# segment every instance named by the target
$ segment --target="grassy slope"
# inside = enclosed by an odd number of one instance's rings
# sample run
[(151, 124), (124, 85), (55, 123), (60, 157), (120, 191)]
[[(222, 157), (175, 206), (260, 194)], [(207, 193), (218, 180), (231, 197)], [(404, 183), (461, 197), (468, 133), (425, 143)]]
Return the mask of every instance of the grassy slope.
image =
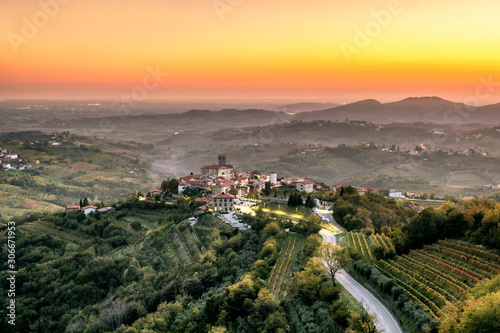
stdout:
[[(45, 140), (50, 140), (51, 136), (40, 133), (19, 133), (0, 134), (0, 147), (21, 155), (24, 164), (30, 164), (35, 168), (40, 169), (40, 174), (33, 173), (26, 171), (6, 171), (0, 170), (0, 203), (0, 214), (8, 218), (34, 211), (60, 211), (65, 204), (77, 204), (80, 199), (86, 196), (92, 201), (109, 201), (128, 196), (136, 190), (147, 190), (150, 182), (147, 164), (138, 157), (140, 152), (150, 149), (145, 145), (134, 143), (119, 143), (103, 139), (69, 136), (65, 136), (60, 146), (43, 145), (39, 143)], [(19, 186), (8, 186), (16, 179), (20, 179)], [(120, 147), (120, 151), (111, 152), (110, 149), (116, 149)], [(128, 172), (134, 170), (133, 175)]]

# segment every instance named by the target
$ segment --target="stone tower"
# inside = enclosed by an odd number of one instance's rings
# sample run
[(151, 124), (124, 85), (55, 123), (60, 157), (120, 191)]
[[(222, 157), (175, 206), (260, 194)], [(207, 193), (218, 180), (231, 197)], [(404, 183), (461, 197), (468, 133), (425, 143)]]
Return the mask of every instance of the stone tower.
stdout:
[(218, 165), (226, 165), (226, 155), (222, 154), (218, 155)]

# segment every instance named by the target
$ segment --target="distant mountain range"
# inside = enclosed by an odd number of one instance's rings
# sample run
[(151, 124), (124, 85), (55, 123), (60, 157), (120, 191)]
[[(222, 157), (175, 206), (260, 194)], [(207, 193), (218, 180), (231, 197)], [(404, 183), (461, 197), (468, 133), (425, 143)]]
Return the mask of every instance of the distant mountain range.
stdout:
[(450, 123), (482, 123), (493, 124), (500, 123), (500, 104), (489, 105), (480, 107), (471, 107), (464, 104), (448, 101), (438, 97), (412, 97), (397, 102), (385, 103), (381, 103), (373, 99), (365, 100), (349, 104), (323, 110), (297, 114), (294, 119), (303, 121), (326, 120), (342, 120), (346, 119), (355, 120), (362, 120), (376, 123), (409, 122)]
[(155, 103), (155, 109), (137, 109), (131, 114), (118, 114), (108, 106), (103, 105), (97, 110), (87, 112), (87, 108), (73, 110), (70, 101), (63, 105), (30, 111), (18, 109), (15, 104), (3, 105), (0, 132), (30, 129), (84, 131), (91, 129), (94, 135), (105, 135), (127, 133), (149, 133), (153, 135), (192, 131), (206, 133), (228, 128), (238, 128), (288, 123), (292, 121), (332, 121), (357, 120), (380, 124), (395, 123), (411, 123), (420, 122), (440, 124), (478, 124), (496, 125), (500, 123), (500, 104), (496, 104), (478, 107), (470, 107), (462, 103), (456, 103), (436, 97), (412, 97), (397, 102), (385, 103), (370, 99), (343, 105), (328, 103), (299, 103), (247, 109), (241, 110), (233, 108), (216, 111), (195, 109), (181, 113), (169, 113), (169, 104)]
[[(202, 110), (191, 110), (183, 113), (169, 114), (146, 114), (107, 118), (109, 122), (120, 128), (133, 130), (164, 131), (186, 131), (211, 132), (227, 128), (238, 128), (256, 126), (263, 126), (287, 123), (291, 121), (331, 121), (358, 120), (381, 124), (394, 123), (411, 123), (418, 122), (442, 124), (461, 124), (465, 123), (494, 124), (500, 123), (500, 104), (491, 105), (473, 108), (461, 103), (456, 103), (436, 97), (421, 97), (419, 98), (408, 98), (397, 102), (385, 103), (370, 99), (344, 105), (339, 105), (327, 103), (303, 103), (291, 104), (281, 107), (279, 111), (273, 111), (258, 109), (239, 110), (235, 109), (224, 109), (220, 111)], [(88, 126), (88, 122), (96, 122), (96, 127), (100, 120), (93, 118), (86, 118), (81, 125)], [(318, 107), (332, 106), (326, 109), (313, 111)], [(292, 112), (298, 110), (304, 110), (298, 113)]]

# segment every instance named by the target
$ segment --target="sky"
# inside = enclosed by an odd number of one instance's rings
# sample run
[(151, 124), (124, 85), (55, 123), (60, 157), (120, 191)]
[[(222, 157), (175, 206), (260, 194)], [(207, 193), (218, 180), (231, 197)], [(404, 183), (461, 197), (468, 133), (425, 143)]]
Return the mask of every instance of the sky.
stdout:
[(437, 96), (454, 101), (482, 105), (500, 102), (500, 2), (496, 0), (369, 0), (343, 1), (321, 0), (309, 1), (287, 0), (24, 0), (22, 1), (0, 1), (0, 98), (52, 98), (56, 99), (103, 98), (115, 99), (121, 96), (134, 96), (138, 99), (163, 98), (295, 98), (351, 101), (372, 98), (382, 101), (392, 101), (411, 96)]

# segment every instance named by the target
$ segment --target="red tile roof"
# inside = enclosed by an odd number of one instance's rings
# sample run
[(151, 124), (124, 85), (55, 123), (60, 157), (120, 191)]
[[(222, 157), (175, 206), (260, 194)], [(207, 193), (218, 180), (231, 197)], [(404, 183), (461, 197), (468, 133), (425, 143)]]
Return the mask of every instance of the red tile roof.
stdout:
[(80, 206), (78, 205), (70, 205), (66, 206), (66, 209), (80, 209)]
[(97, 209), (97, 206), (96, 206), (91, 205), (87, 206), (80, 208), (83, 210), (91, 208), (93, 209)]
[(206, 202), (212, 200), (212, 198), (210, 197), (202, 197), (198, 198), (194, 201), (201, 202)]
[(234, 199), (234, 196), (230, 194), (221, 193), (221, 194), (214, 195), (213, 198), (214, 199)]
[(210, 186), (208, 184), (200, 181), (186, 181), (186, 183), (193, 185), (206, 187)]
[(212, 169), (216, 170), (223, 169), (229, 169), (227, 168), (231, 169), (234, 168), (230, 165), (213, 165), (209, 166), (205, 166), (200, 169)]

